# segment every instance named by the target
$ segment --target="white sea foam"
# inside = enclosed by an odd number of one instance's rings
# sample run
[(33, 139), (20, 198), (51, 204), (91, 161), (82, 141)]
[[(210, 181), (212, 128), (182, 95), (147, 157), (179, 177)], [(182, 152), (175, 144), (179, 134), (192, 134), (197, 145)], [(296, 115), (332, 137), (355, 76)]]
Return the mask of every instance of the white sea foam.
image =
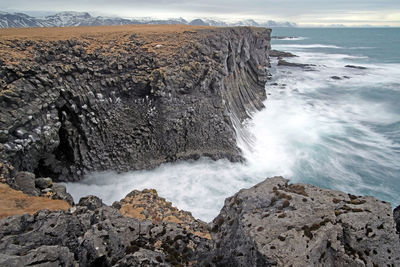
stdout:
[(305, 49), (322, 48), (339, 49), (343, 48), (342, 47), (333, 45), (315, 44), (279, 44), (281, 45), (276, 45), (283, 48), (296, 48)]
[[(155, 188), (161, 196), (172, 202), (178, 208), (191, 211), (195, 217), (209, 222), (219, 213), (225, 198), (230, 196), (242, 188), (250, 187), (267, 177), (277, 175), (286, 176), (294, 182), (305, 182), (346, 191), (355, 194), (375, 194), (386, 200), (398, 200), (398, 194), (387, 181), (381, 181), (377, 178), (369, 182), (359, 173), (378, 174), (381, 170), (368, 166), (380, 166), (388, 172), (399, 170), (400, 164), (393, 149), (400, 149), (389, 137), (374, 130), (370, 125), (376, 123), (384, 123), (388, 124), (400, 121), (400, 115), (378, 101), (370, 101), (357, 95), (371, 85), (399, 88), (395, 86), (400, 83), (400, 64), (369, 64), (354, 63), (355, 60), (363, 60), (357, 56), (317, 53), (311, 51), (297, 53), (301, 57), (292, 59), (299, 62), (317, 64), (316, 71), (305, 71), (299, 68), (272, 68), (273, 79), (267, 86), (267, 91), (271, 94), (265, 104), (267, 108), (253, 115), (252, 120), (247, 123), (246, 129), (240, 128), (236, 120), (232, 117), (238, 136), (238, 144), (247, 160), (246, 164), (232, 163), (226, 160), (213, 161), (206, 159), (165, 164), (153, 170), (147, 171), (136, 171), (120, 174), (109, 172), (91, 174), (80, 183), (67, 183), (68, 190), (73, 196), (75, 201), (88, 194), (98, 195), (108, 204), (121, 199), (133, 189)], [(344, 68), (346, 64), (362, 65), (369, 69), (364, 70)], [(335, 75), (339, 77), (348, 76), (350, 79), (334, 80), (330, 77)], [(357, 171), (351, 169), (360, 167), (365, 169)]]
[(292, 37), (280, 38), (277, 40), (282, 41), (299, 41), (308, 39), (307, 37), (303, 37), (299, 36), (300, 37)]

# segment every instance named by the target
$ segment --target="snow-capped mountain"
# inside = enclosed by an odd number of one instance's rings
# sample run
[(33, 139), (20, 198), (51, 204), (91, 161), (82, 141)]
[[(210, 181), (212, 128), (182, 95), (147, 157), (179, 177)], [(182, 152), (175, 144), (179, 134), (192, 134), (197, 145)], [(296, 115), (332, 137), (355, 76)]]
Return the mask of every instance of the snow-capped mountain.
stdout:
[(12, 14), (4, 12), (0, 12), (0, 28), (4, 28), (25, 27), (42, 27), (47, 26), (42, 24), (35, 18), (22, 13), (14, 13)]
[(32, 27), (59, 27), (82, 26), (120, 25), (137, 24), (184, 24), (204, 26), (253, 26), (276, 27), (290, 27), (297, 26), (293, 23), (287, 22), (279, 23), (281, 22), (270, 21), (263, 23), (259, 23), (251, 19), (229, 23), (216, 19), (195, 19), (189, 22), (182, 18), (163, 19), (145, 18), (126, 19), (117, 17), (106, 17), (100, 16), (94, 17), (86, 12), (75, 12), (69, 11), (43, 17), (34, 17), (21, 13), (12, 13), (0, 12), (0, 28)]

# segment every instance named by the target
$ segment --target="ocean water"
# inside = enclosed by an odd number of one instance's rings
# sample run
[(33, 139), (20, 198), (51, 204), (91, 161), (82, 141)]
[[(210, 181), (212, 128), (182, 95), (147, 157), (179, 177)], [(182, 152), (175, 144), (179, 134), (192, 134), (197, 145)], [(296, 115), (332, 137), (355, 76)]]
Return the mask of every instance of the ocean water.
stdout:
[[(89, 194), (97, 195), (109, 204), (122, 198), (133, 189), (156, 188), (159, 194), (181, 209), (191, 211), (195, 217), (210, 222), (219, 212), (226, 198), (243, 188), (248, 188), (270, 176), (282, 175), (294, 182), (308, 183), (326, 188), (341, 190), (358, 195), (371, 195), (392, 203), (392, 207), (400, 205), (400, 28), (346, 28), (335, 29), (307, 28), (275, 28), (272, 34), (278, 36), (291, 36), (296, 38), (272, 41), (272, 48), (291, 52), (299, 56), (287, 60), (293, 62), (314, 64), (311, 70), (276, 66), (276, 58), (272, 62), (271, 72), (274, 76), (266, 85), (268, 99), (265, 103), (266, 109), (256, 113), (246, 124), (246, 132), (251, 136), (239, 136), (238, 143), (247, 159), (246, 163), (231, 163), (226, 160), (213, 161), (205, 158), (195, 161), (186, 161), (164, 164), (151, 171), (136, 171), (120, 174), (112, 172), (93, 173), (78, 183), (67, 183), (67, 189), (76, 200)], [(368, 69), (347, 69), (345, 65), (363, 66)], [(340, 80), (332, 79), (331, 76), (339, 76)], [(246, 141), (252, 139), (251, 145)]]

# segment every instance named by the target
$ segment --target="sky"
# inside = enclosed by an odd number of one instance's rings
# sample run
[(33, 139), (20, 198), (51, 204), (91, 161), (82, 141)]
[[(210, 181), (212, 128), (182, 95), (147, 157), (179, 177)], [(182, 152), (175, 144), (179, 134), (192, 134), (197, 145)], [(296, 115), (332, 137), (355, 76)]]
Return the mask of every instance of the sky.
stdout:
[(203, 18), (217, 18), (223, 20), (230, 20), (253, 19), (260, 22), (270, 20), (295, 22), (304, 26), (317, 26), (337, 24), (342, 24), (347, 26), (368, 25), (382, 26), (386, 25), (400, 27), (400, 0), (248, 0), (244, 1), (232, 0), (113, 0), (70, 0), (66, 1), (52, 0), (0, 0), (0, 11), (13, 12), (25, 12), (33, 15), (48, 14), (48, 12), (69, 11), (84, 11), (96, 15), (120, 16), (125, 18), (144, 17), (164, 18), (181, 17), (186, 19)]

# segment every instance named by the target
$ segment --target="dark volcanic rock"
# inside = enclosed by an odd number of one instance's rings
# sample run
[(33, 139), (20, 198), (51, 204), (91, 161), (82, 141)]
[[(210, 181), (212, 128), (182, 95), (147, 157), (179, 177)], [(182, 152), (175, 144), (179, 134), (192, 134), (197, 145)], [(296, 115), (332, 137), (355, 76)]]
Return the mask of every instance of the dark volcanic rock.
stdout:
[(74, 203), (72, 196), (68, 193), (67, 194), (66, 188), (63, 184), (55, 183), (53, 183), (52, 187), (50, 193), (51, 191), (54, 195), (51, 197), (54, 199), (59, 199), (67, 201), (69, 204), (73, 205)]
[(35, 188), (35, 176), (33, 173), (27, 172), (18, 172), (15, 177), (15, 182), (16, 188), (22, 191), (26, 194), (36, 196), (40, 195), (39, 194), (39, 190)]
[(400, 206), (399, 206), (395, 208), (393, 212), (393, 214), (396, 225), (397, 232), (400, 234)]
[(294, 67), (298, 67), (308, 69), (313, 66), (316, 66), (312, 64), (307, 64), (297, 63), (289, 62), (285, 60), (284, 60), (281, 58), (279, 58), (278, 61), (278, 66), (283, 66)]
[(336, 191), (321, 189), (313, 186), (298, 184), (288, 185), (288, 180), (278, 177), (267, 180), (247, 190), (243, 190), (226, 200), (220, 215), (213, 222), (212, 236), (218, 247), (213, 258), (219, 260), (219, 264), (225, 266), (361, 266), (398, 266), (400, 262), (400, 246), (399, 237), (396, 233), (390, 205), (382, 202), (372, 197), (359, 197)]
[(349, 65), (344, 66), (347, 68), (362, 69), (360, 70), (368, 69), (365, 67), (361, 66)]
[(272, 57), (297, 57), (297, 56), (289, 52), (280, 51), (276, 50), (272, 50), (269, 52), (269, 56)]
[(69, 212), (58, 211), (58, 212), (41, 211), (32, 216), (28, 215), (13, 216), (0, 221), (0, 266), (30, 266), (34, 265), (47, 266), (94, 266), (154, 266), (187, 265), (191, 262), (200, 261), (211, 248), (211, 241), (194, 235), (186, 230), (182, 225), (174, 223), (153, 224), (149, 221), (141, 221), (131, 218), (123, 217), (118, 210), (103, 205), (97, 208), (93, 205), (93, 201), (97, 203), (92, 196), (81, 201), (81, 205), (71, 208)]
[(221, 212), (209, 226), (212, 235), (211, 239), (205, 223), (193, 218), (189, 212), (178, 210), (158, 195), (155, 190), (132, 191), (116, 206), (121, 211), (103, 204), (100, 198), (89, 196), (81, 199), (78, 205), (71, 208), (67, 211), (40, 211), (33, 215), (17, 215), (0, 220), (0, 266), (181, 266), (351, 266), (398, 266), (400, 262), (400, 240), (395, 229), (395, 221), (399, 221), (399, 207), (394, 210), (394, 219), (389, 204), (370, 197), (360, 197), (338, 191), (322, 189), (310, 185), (296, 184), (288, 185), (288, 180), (281, 177), (273, 177), (249, 189), (244, 189), (227, 199)]
[[(56, 181), (68, 181), (80, 179), (85, 173), (104, 170), (122, 171), (155, 167), (161, 163), (183, 159), (196, 159), (203, 155), (214, 159), (227, 158), (233, 161), (242, 161), (241, 153), (236, 144), (236, 136), (233, 125), (240, 127), (240, 122), (247, 118), (249, 113), (262, 108), (266, 95), (264, 87), (268, 77), (268, 58), (270, 30), (263, 28), (225, 28), (199, 29), (187, 27), (188, 31), (178, 32), (168, 39), (172, 44), (157, 45), (158, 37), (136, 34), (105, 35), (104, 39), (97, 39), (89, 34), (77, 39), (52, 41), (31, 41), (30, 48), (33, 54), (15, 64), (0, 65), (0, 158), (10, 163), (18, 170), (34, 172), (37, 177), (50, 177)], [(1, 45), (8, 47), (25, 44), (26, 40), (17, 39)], [(6, 59), (12, 61), (13, 53)], [(174, 44), (175, 39), (180, 43)]]
[(42, 190), (48, 188), (52, 186), (52, 179), (50, 178), (36, 178), (35, 181), (35, 185), (37, 188)]

